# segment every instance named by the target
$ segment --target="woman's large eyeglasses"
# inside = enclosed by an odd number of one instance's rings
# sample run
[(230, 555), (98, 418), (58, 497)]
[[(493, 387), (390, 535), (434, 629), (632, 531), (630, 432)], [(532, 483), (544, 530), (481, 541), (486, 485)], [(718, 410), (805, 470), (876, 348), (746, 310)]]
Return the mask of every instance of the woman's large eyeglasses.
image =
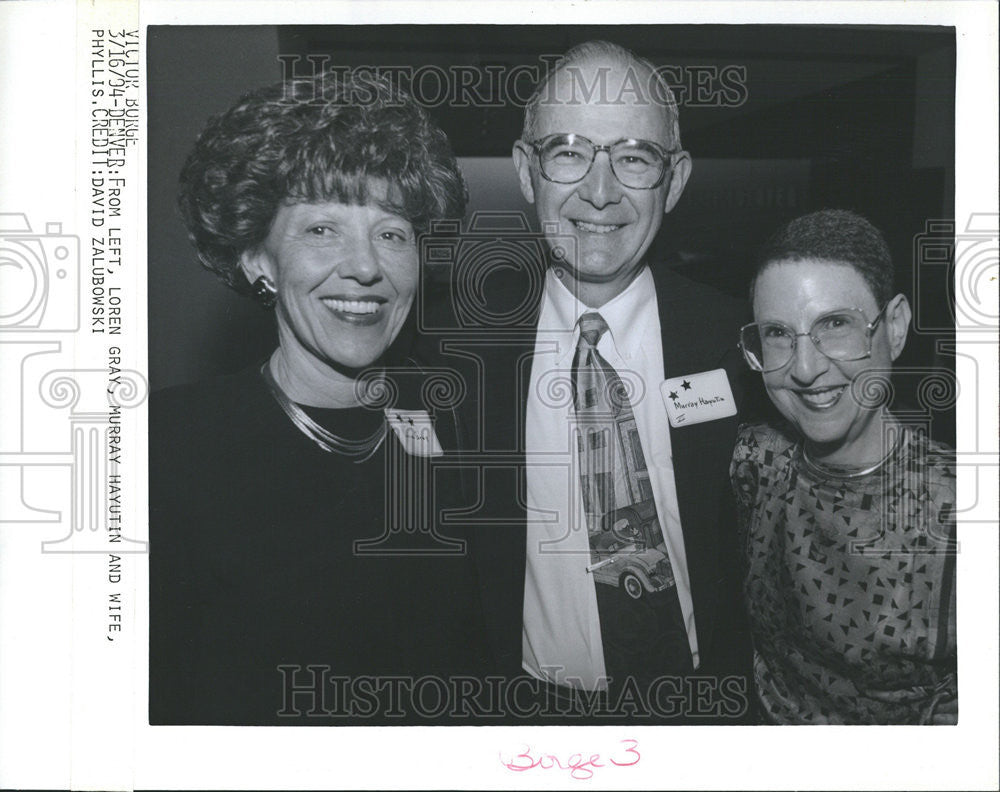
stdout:
[(599, 151), (608, 152), (612, 172), (623, 186), (635, 189), (652, 189), (660, 185), (671, 164), (673, 154), (655, 142), (637, 139), (623, 139), (609, 145), (596, 145), (585, 137), (574, 134), (554, 134), (528, 144), (532, 147), (538, 158), (542, 176), (549, 181), (562, 184), (571, 184), (582, 180), (587, 176)]
[(787, 365), (793, 357), (798, 338), (808, 336), (819, 351), (833, 361), (854, 361), (870, 358), (872, 336), (888, 304), (887, 302), (879, 311), (875, 319), (871, 323), (859, 309), (841, 309), (821, 316), (812, 325), (808, 333), (795, 333), (793, 329), (779, 322), (767, 322), (747, 324), (741, 328), (739, 345), (747, 362), (752, 369), (765, 373), (775, 371)]

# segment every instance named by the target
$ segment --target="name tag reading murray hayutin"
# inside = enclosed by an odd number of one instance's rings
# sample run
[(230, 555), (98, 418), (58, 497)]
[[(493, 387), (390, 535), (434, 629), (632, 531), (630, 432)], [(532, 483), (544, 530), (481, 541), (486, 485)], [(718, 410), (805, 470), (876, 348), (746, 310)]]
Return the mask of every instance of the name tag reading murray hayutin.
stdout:
[(723, 368), (665, 380), (659, 388), (665, 405), (670, 425), (675, 428), (733, 416), (738, 412), (726, 372)]
[(420, 457), (434, 457), (443, 455), (443, 450), (435, 433), (432, 419), (426, 411), (420, 410), (402, 410), (387, 408), (385, 412), (387, 422), (408, 455)]

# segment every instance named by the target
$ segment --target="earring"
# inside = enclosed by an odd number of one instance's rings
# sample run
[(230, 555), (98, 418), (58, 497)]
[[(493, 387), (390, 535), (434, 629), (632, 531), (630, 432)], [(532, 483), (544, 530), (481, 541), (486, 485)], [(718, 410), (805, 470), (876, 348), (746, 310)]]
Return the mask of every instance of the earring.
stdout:
[(270, 308), (274, 306), (277, 296), (277, 291), (273, 283), (267, 276), (262, 275), (254, 281), (252, 288), (252, 294), (255, 300), (264, 308)]

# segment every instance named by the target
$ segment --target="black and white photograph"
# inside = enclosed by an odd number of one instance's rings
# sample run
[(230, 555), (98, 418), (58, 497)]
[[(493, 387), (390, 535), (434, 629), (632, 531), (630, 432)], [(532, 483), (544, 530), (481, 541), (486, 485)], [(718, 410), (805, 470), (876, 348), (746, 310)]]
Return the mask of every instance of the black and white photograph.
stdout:
[[(31, 125), (10, 121), (0, 152), (18, 194), (3, 200), (0, 384), (6, 414), (0, 446), (2, 624), (24, 624), (11, 598), (46, 587), (35, 647), (0, 625), (0, 739), (0, 788), (568, 788), (582, 783), (604, 788), (990, 788), (984, 755), (996, 750), (996, 637), (997, 593), (996, 500), (997, 155), (995, 6), (981, 3), (680, 3), (675, 11), (645, 3), (488, 7), (478, 4), (202, 4), (81, 7), (62, 31), (70, 49), (62, 136), (78, 146), (43, 168), (71, 184), (51, 206), (28, 198), (31, 165), (15, 151)], [(43, 772), (11, 747), (48, 731), (59, 758)], [(47, 726), (26, 692), (65, 668)], [(97, 735), (120, 729), (117, 761)], [(3, 71), (26, 62), (15, 48)], [(28, 90), (8, 89), (17, 108)]]
[[(371, 27), (152, 27), (148, 29), (150, 351), (151, 723), (358, 725), (396, 723), (948, 724), (957, 721), (954, 416), (954, 360), (942, 352), (954, 333), (912, 334), (910, 240), (953, 211), (955, 37), (953, 30), (824, 26)], [(952, 315), (943, 271), (934, 293), (919, 295), (926, 318)], [(223, 107), (234, 81), (216, 65), (231, 56), (249, 90)], [(942, 229), (928, 243), (954, 245)]]

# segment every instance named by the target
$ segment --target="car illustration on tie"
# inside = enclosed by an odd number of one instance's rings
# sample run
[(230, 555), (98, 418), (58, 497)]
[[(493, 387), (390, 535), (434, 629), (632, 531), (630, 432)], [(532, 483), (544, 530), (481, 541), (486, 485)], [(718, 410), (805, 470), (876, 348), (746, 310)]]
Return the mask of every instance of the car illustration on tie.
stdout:
[(632, 598), (638, 600), (647, 592), (661, 591), (676, 584), (661, 533), (655, 505), (651, 499), (611, 511), (604, 516), (601, 530), (590, 536), (592, 563), (586, 568), (598, 583), (619, 586)]

